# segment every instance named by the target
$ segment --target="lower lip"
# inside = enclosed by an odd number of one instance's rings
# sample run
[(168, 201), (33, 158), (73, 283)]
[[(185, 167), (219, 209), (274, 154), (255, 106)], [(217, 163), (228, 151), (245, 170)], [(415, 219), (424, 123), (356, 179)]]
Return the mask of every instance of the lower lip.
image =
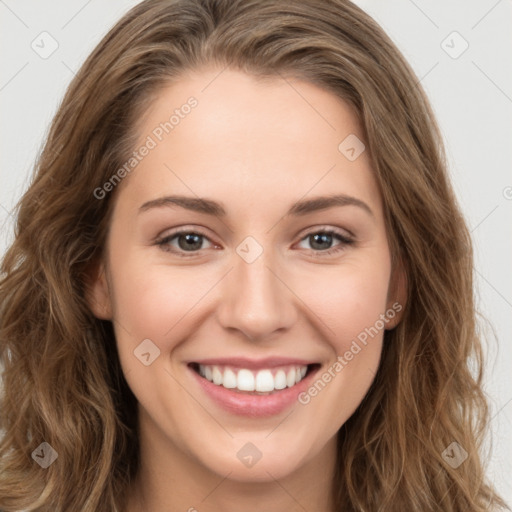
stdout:
[(290, 388), (279, 390), (267, 395), (254, 395), (233, 391), (222, 386), (216, 385), (201, 376), (191, 368), (187, 367), (193, 375), (205, 393), (217, 404), (225, 410), (233, 414), (249, 417), (263, 417), (276, 415), (284, 411), (297, 401), (298, 395), (306, 390), (309, 386), (313, 376), (318, 370), (318, 368), (314, 368), (297, 384)]

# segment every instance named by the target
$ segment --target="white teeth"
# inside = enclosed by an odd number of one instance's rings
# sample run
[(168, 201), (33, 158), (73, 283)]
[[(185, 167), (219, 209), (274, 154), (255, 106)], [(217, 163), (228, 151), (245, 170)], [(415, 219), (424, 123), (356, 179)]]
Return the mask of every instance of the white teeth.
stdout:
[(293, 386), (301, 381), (307, 373), (307, 366), (287, 367), (283, 367), (276, 370), (267, 369), (263, 369), (256, 372), (246, 369), (241, 369), (237, 371), (228, 367), (220, 367), (216, 365), (209, 366), (205, 365), (199, 365), (199, 374), (211, 382), (229, 389), (237, 389), (241, 391), (267, 393)]
[(270, 370), (262, 370), (257, 372), (256, 379), (256, 391), (263, 392), (269, 392), (274, 391), (274, 378)]
[(217, 366), (214, 366), (212, 370), (213, 383), (217, 385), (221, 385), (223, 382), (223, 375), (220, 370)]
[(243, 369), (239, 370), (237, 378), (237, 386), (239, 390), (246, 391), (255, 391), (255, 379), (253, 373), (249, 370)]
[(287, 376), (287, 386), (290, 387), (291, 387), (296, 383), (295, 380), (296, 373), (295, 368), (292, 368), (288, 371)]
[(230, 369), (226, 368), (224, 372), (223, 381), (222, 385), (227, 388), (229, 389), (236, 388), (237, 386), (237, 377), (235, 373)]
[(278, 390), (279, 390), (283, 389), (287, 387), (286, 376), (285, 372), (282, 370), (278, 370), (275, 376), (274, 381), (274, 388)]

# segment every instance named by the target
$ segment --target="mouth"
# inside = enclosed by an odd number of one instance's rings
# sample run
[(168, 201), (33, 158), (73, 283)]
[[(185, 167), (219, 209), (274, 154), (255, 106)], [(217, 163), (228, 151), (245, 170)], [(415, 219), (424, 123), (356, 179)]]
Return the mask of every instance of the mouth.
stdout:
[(294, 387), (320, 367), (319, 363), (305, 364), (291, 364), (274, 367), (255, 369), (246, 368), (234, 365), (223, 365), (203, 364), (192, 362), (188, 366), (202, 378), (217, 386), (220, 386), (233, 392), (254, 395), (264, 396), (276, 393)]
[(195, 361), (186, 363), (190, 373), (196, 383), (198, 391), (214, 404), (232, 415), (243, 416), (250, 418), (262, 418), (276, 415), (283, 412), (298, 402), (298, 396), (311, 385), (314, 375), (321, 368), (321, 364), (286, 358), (275, 358), (257, 362), (253, 360), (235, 358), (233, 359)]

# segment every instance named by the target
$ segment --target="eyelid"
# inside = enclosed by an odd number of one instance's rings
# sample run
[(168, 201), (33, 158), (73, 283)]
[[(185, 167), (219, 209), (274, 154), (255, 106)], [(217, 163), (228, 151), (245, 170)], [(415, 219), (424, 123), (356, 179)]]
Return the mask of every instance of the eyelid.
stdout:
[(346, 238), (349, 238), (354, 241), (356, 240), (356, 236), (349, 230), (345, 228), (336, 227), (331, 225), (325, 225), (319, 224), (321, 225), (316, 225), (305, 229), (305, 230), (300, 232), (297, 236), (301, 236), (301, 240), (306, 236), (313, 233), (322, 232), (333, 232), (337, 234)]
[(210, 235), (200, 226), (194, 225), (185, 225), (172, 229), (163, 231), (164, 234), (161, 234), (156, 237), (156, 241), (162, 240), (171, 237), (181, 234), (186, 233), (193, 233), (201, 235), (209, 240), (213, 242)]

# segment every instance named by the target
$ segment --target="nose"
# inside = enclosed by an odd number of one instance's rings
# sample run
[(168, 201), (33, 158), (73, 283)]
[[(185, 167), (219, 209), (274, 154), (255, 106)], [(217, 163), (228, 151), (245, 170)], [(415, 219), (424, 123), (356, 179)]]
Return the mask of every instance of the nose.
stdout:
[(271, 337), (281, 330), (281, 334), (291, 327), (297, 318), (296, 297), (287, 285), (285, 272), (281, 271), (275, 263), (270, 261), (270, 250), (264, 252), (254, 261), (249, 263), (235, 253), (234, 258), (234, 267), (224, 281), (224, 286), (217, 312), (218, 319), (224, 329), (239, 331), (252, 341), (260, 341)]

